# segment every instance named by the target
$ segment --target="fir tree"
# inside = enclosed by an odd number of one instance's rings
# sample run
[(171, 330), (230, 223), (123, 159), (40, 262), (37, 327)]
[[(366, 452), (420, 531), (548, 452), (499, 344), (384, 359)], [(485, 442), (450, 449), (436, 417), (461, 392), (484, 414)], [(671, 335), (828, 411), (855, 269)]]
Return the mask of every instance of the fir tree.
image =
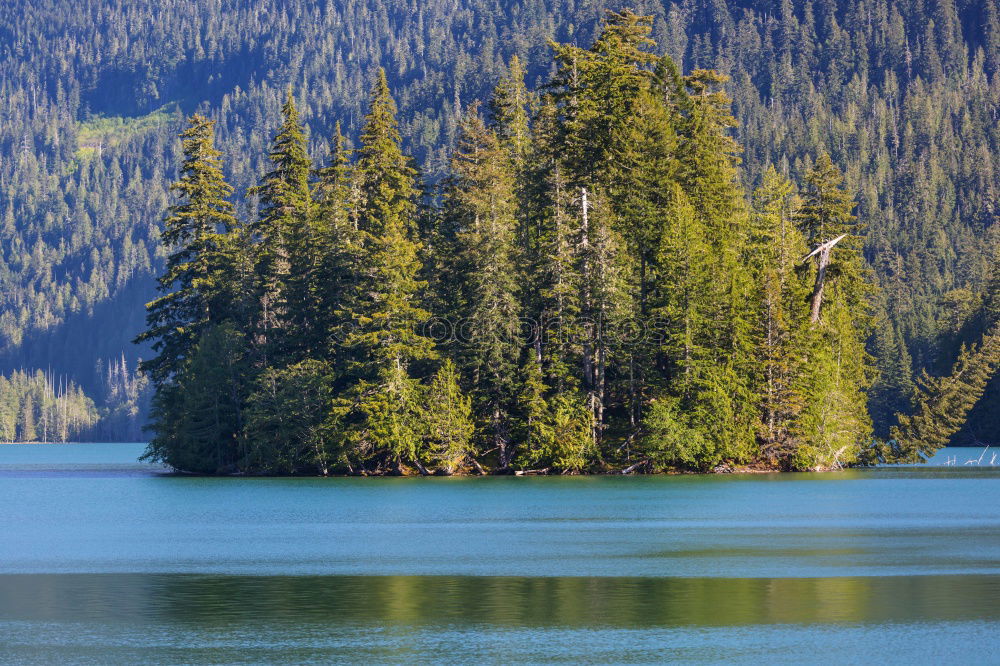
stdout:
[(410, 363), (435, 357), (432, 343), (417, 330), (430, 314), (419, 306), (418, 292), (424, 285), (418, 278), (420, 263), (415, 221), (416, 176), (401, 148), (395, 117), (396, 105), (389, 92), (384, 70), (379, 71), (373, 91), (371, 103), (362, 134), (356, 171), (360, 188), (357, 284), (344, 309), (351, 328), (343, 343), (349, 358), (346, 371), (353, 386), (338, 400), (335, 412), (348, 441), (361, 452), (362, 458), (384, 456), (392, 467), (416, 460), (419, 443), (417, 384), (410, 374)]
[(516, 218), (515, 189), (510, 160), (494, 133), (485, 127), (477, 111), (473, 109), (463, 122), (461, 138), (452, 162), (453, 178), (447, 192), (446, 212), (455, 219), (450, 225), (456, 229), (453, 246), (454, 274), (458, 282), (454, 313), (461, 324), (456, 350), (464, 375), (470, 377), (476, 413), (488, 448), (498, 450), (501, 467), (507, 467), (513, 458), (510, 417), (517, 392), (516, 380), (521, 348), (515, 238)]
[(184, 158), (178, 180), (170, 188), (182, 198), (180, 202), (171, 207), (164, 221), (162, 241), (170, 250), (165, 270), (158, 282), (162, 295), (147, 306), (147, 330), (137, 337), (137, 342), (151, 341), (158, 356), (142, 364), (143, 371), (148, 372), (157, 386), (165, 385), (182, 367), (206, 327), (223, 319), (230, 300), (226, 287), (226, 245), (224, 235), (238, 225), (229, 198), (234, 190), (224, 179), (220, 161), (221, 154), (214, 146), (214, 121), (195, 114), (189, 120), (189, 127), (181, 133)]
[(458, 374), (454, 364), (450, 359), (444, 362), (427, 387), (422, 407), (426, 444), (425, 455), (428, 462), (447, 474), (452, 474), (470, 460), (474, 462), (475, 448), (473, 443), (474, 423), (471, 402), (460, 388)]
[(315, 272), (317, 263), (312, 202), (309, 182), (312, 166), (307, 152), (305, 133), (290, 89), (282, 109), (284, 121), (273, 141), (269, 156), (273, 167), (250, 192), (259, 198), (260, 212), (251, 229), (257, 241), (257, 271), (261, 301), (259, 321), (264, 357), (276, 356), (295, 359), (307, 353), (315, 344), (316, 331), (311, 316), (315, 311)]

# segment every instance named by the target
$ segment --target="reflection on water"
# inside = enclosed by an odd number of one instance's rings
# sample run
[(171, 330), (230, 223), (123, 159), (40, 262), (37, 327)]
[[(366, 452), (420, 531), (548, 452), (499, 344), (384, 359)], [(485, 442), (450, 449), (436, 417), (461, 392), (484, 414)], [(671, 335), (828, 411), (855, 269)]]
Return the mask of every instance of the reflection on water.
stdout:
[(142, 445), (0, 446), (0, 663), (127, 663), (534, 662), (595, 663), (702, 661), (864, 663), (885, 658), (925, 663), (994, 661), (1000, 635), (1000, 467), (980, 465), (901, 467), (819, 474), (652, 477), (409, 479), (218, 479), (175, 476), (136, 461)]
[(413, 576), (229, 576), (154, 574), (32, 574), (0, 576), (0, 617), (1, 621), (119, 623), (137, 620), (195, 625), (201, 627), (284, 622), (340, 625), (381, 623), (387, 625), (492, 625), (538, 627), (615, 627), (730, 626), (764, 624), (799, 624), (1000, 620), (1000, 576), (956, 576), (801, 578), (561, 578)]
[(788, 662), (870, 660), (887, 648), (897, 659), (909, 656), (919, 662), (990, 657), (1000, 623), (1000, 576), (935, 576), (870, 578), (770, 579), (527, 578), (326, 576), (322, 577), (90, 574), (0, 576), (0, 653), (18, 662), (173, 662), (206, 663), (363, 661), (456, 662), (566, 661), (570, 663), (653, 662), (667, 659)]

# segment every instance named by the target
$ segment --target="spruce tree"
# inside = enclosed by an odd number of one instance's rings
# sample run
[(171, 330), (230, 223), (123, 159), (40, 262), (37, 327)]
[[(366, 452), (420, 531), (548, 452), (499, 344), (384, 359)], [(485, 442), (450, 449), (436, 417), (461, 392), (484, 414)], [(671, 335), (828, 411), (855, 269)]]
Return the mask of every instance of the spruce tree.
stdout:
[(158, 278), (158, 288), (162, 295), (147, 305), (147, 330), (137, 337), (136, 342), (151, 342), (158, 355), (142, 364), (142, 370), (148, 373), (157, 387), (167, 384), (182, 367), (206, 327), (223, 319), (231, 297), (227, 292), (227, 245), (225, 234), (238, 225), (230, 198), (234, 189), (225, 181), (220, 160), (221, 154), (214, 146), (214, 121), (199, 115), (189, 117), (189, 127), (181, 133), (183, 156), (179, 179), (170, 188), (182, 199), (170, 208), (165, 218), (161, 240), (169, 252), (163, 275)]
[(446, 474), (452, 474), (469, 461), (474, 461), (475, 447), (473, 442), (474, 430), (474, 421), (471, 402), (461, 389), (457, 369), (450, 359), (444, 362), (427, 387), (424, 396), (422, 408), (422, 419), (425, 429), (426, 448), (424, 454), (428, 462)]
[(315, 345), (317, 334), (312, 316), (316, 312), (315, 291), (315, 271), (317, 263), (312, 202), (309, 183), (312, 166), (306, 148), (306, 139), (292, 93), (289, 89), (282, 111), (284, 120), (273, 141), (268, 157), (273, 167), (249, 193), (258, 197), (260, 210), (251, 230), (257, 242), (257, 271), (260, 298), (259, 333), (262, 337), (261, 351), (267, 362), (300, 359)]
[(711, 247), (715, 272), (722, 277), (708, 284), (710, 310), (706, 315), (715, 322), (709, 344), (715, 350), (715, 368), (709, 371), (714, 399), (716, 390), (727, 393), (726, 419), (720, 419), (720, 430), (727, 431), (726, 457), (745, 460), (755, 453), (755, 432), (759, 418), (759, 397), (757, 393), (759, 334), (754, 325), (760, 307), (751, 276), (743, 259), (748, 240), (749, 212), (738, 174), (740, 146), (728, 132), (737, 124), (730, 111), (731, 99), (719, 88), (728, 78), (712, 70), (696, 70), (682, 79), (687, 91), (674, 103), (681, 112), (678, 179), (696, 213), (703, 221), (707, 240)]
[(618, 231), (613, 228), (614, 218), (609, 198), (600, 191), (589, 192), (585, 187), (580, 189), (579, 233), (578, 248), (580, 267), (581, 359), (582, 383), (589, 420), (593, 427), (591, 448), (596, 449), (606, 433), (612, 384), (614, 379), (612, 367), (625, 358), (628, 332), (625, 325), (636, 312), (633, 303), (632, 283), (628, 282), (634, 271), (626, 251), (626, 245)]
[[(716, 355), (719, 351), (712, 345), (715, 332), (713, 315), (716, 308), (712, 286), (715, 275), (715, 258), (702, 220), (679, 184), (672, 187), (657, 258), (658, 277), (662, 284), (661, 293), (651, 312), (655, 321), (662, 325), (659, 363), (665, 367), (666, 375), (652, 391), (649, 408), (644, 415), (641, 447), (658, 465), (695, 466), (702, 467), (717, 464), (725, 457), (728, 432), (724, 432), (724, 422), (701, 423), (699, 419), (707, 401), (718, 403), (716, 376), (723, 368)], [(729, 410), (722, 410), (715, 417), (724, 419)]]
[(450, 224), (456, 231), (452, 248), (457, 291), (454, 314), (460, 327), (455, 351), (464, 375), (470, 378), (475, 410), (487, 449), (497, 449), (501, 467), (507, 467), (513, 458), (511, 414), (516, 400), (518, 363), (521, 356), (520, 310), (515, 247), (516, 213), (515, 186), (509, 154), (501, 145), (495, 134), (487, 128), (474, 108), (464, 119), (458, 146), (452, 160), (452, 179), (446, 195), (446, 212), (454, 219)]
[[(489, 127), (496, 135), (499, 142), (507, 154), (506, 158), (512, 171), (515, 195), (518, 203), (515, 214), (517, 218), (518, 276), (522, 281), (528, 280), (533, 254), (537, 249), (537, 234), (532, 223), (530, 200), (533, 186), (529, 179), (532, 169), (529, 165), (534, 144), (529, 118), (529, 96), (524, 81), (525, 72), (517, 55), (511, 57), (507, 73), (496, 86), (489, 101), (491, 120)], [(527, 295), (522, 293), (522, 301)]]
[(402, 150), (395, 116), (396, 108), (383, 70), (379, 70), (362, 133), (356, 169), (360, 193), (356, 287), (346, 301), (345, 313), (350, 329), (344, 338), (343, 349), (348, 358), (346, 368), (350, 389), (336, 400), (335, 416), (346, 440), (359, 454), (360, 462), (370, 458), (397, 470), (402, 462), (416, 462), (420, 445), (419, 412), (419, 387), (410, 373), (411, 363), (435, 357), (432, 341), (418, 330), (430, 314), (419, 305), (419, 291), (425, 284), (418, 279), (420, 256), (415, 223), (417, 190), (414, 171)]

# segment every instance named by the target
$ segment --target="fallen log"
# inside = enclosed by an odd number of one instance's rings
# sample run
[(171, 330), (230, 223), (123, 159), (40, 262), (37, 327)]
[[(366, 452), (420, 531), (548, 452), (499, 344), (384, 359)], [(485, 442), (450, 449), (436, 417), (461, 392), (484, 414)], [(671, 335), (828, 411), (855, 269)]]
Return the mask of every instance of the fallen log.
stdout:
[(644, 466), (649, 464), (651, 462), (648, 458), (632, 465), (628, 467), (623, 469), (620, 473), (623, 475), (631, 474), (637, 469)]

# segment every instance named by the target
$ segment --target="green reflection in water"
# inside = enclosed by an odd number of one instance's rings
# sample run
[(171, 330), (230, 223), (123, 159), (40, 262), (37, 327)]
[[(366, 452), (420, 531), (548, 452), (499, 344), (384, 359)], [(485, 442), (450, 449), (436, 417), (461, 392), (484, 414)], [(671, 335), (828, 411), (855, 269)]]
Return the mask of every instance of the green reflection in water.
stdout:
[(1000, 620), (1000, 575), (729, 579), (721, 578), (494, 577), (408, 576), (225, 576), (174, 574), (29, 574), (0, 576), (0, 621), (58, 622), (71, 621), (109, 622), (138, 620), (206, 626), (288, 621), (327, 624), (472, 625), (595, 627), (735, 626), (757, 624), (798, 624)]

